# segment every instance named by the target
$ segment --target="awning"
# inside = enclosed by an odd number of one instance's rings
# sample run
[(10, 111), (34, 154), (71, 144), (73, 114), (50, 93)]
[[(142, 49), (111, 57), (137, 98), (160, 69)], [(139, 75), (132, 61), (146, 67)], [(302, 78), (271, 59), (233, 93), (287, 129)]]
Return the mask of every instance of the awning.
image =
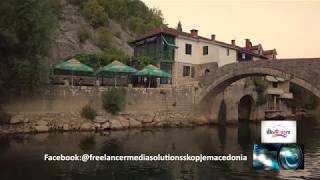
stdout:
[(178, 48), (179, 47), (174, 44), (169, 43), (163, 36), (162, 34), (161, 37), (164, 43), (169, 46), (174, 48)]

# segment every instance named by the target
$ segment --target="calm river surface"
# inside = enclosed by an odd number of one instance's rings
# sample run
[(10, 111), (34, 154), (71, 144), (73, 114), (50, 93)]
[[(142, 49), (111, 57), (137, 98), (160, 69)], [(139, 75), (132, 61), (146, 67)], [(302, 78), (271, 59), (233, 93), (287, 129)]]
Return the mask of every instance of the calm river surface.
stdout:
[[(310, 120), (305, 120), (303, 124), (299, 121), (298, 126), (298, 142), (305, 145), (305, 169), (297, 171), (280, 171), (276, 172), (266, 171), (256, 171), (252, 170), (252, 148), (251, 144), (260, 141), (260, 124), (243, 124), (232, 126), (221, 127), (217, 126), (208, 126), (193, 128), (140, 129), (109, 132), (105, 134), (84, 132), (52, 133), (47, 134), (4, 136), (0, 137), (0, 180), (48, 180), (81, 180), (85, 179), (96, 180), (141, 179), (152, 180), (157, 179), (161, 180), (166, 179), (267, 179), (308, 179), (312, 178), (316, 179), (320, 179), (320, 123), (316, 123)], [(191, 155), (206, 154), (243, 154), (248, 156), (248, 161), (244, 162), (204, 162), (200, 163), (190, 162), (89, 162), (85, 163), (81, 162), (44, 162), (43, 157), (45, 153), (52, 154), (81, 154), (85, 153), (102, 154), (104, 153), (116, 155), (137, 155), (144, 154), (151, 155), (162, 154), (183, 155), (187, 153)]]

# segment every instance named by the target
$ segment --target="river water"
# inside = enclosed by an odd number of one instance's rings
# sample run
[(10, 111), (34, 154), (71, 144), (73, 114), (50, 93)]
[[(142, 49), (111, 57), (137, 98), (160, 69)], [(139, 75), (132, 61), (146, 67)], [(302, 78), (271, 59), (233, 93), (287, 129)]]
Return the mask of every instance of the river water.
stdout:
[[(20, 135), (0, 137), (0, 180), (7, 180), (61, 180), (77, 180), (88, 179), (93, 180), (144, 179), (148, 180), (165, 179), (254, 179), (299, 179), (320, 178), (320, 143), (319, 138), (320, 124), (310, 120), (306, 120), (298, 122), (298, 142), (305, 145), (305, 169), (296, 171), (258, 171), (252, 170), (252, 143), (260, 143), (260, 125), (243, 123), (232, 126), (207, 126), (192, 128), (139, 129), (108, 132), (104, 133), (74, 132)], [(242, 154), (248, 156), (248, 161), (234, 162), (204, 162), (200, 163), (192, 162), (82, 162), (52, 162), (44, 161), (42, 157), (46, 154), (81, 154), (85, 153), (117, 155), (138, 155), (142, 154), (153, 155), (159, 154), (183, 155), (188, 154), (192, 155), (205, 154), (218, 155), (231, 153), (235, 155)]]

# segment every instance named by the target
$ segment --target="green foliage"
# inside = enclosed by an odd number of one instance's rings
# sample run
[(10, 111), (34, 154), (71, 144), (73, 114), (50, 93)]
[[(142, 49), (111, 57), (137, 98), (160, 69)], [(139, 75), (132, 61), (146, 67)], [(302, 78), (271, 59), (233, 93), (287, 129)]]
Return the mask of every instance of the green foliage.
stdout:
[(267, 88), (267, 84), (264, 79), (263, 79), (259, 77), (256, 78), (255, 77), (253, 81), (255, 86), (255, 90), (257, 93), (257, 100), (256, 104), (259, 106), (265, 104), (267, 102), (267, 98), (266, 97), (265, 92)]
[(266, 95), (262, 93), (258, 93), (257, 96), (257, 100), (256, 105), (260, 106), (265, 104), (266, 102), (267, 104), (267, 99)]
[(26, 92), (31, 92), (37, 89), (40, 84), (46, 81), (48, 65), (47, 59), (46, 57), (54, 38), (54, 34), (53, 34), (60, 11), (60, 3), (56, 0), (26, 0), (22, 1), (18, 0), (2, 0), (0, 4), (0, 10), (1, 14), (0, 19), (0, 71), (0, 86), (5, 88), (1, 89), (2, 93), (11, 92), (20, 92), (22, 89)]
[(85, 15), (88, 19), (90, 23), (94, 28), (98, 28), (98, 27), (107, 25), (108, 23), (108, 15), (105, 10), (104, 7), (101, 6), (97, 0), (89, 0), (87, 1), (82, 3), (81, 6), (83, 11)]
[(97, 114), (96, 110), (89, 104), (86, 105), (82, 108), (80, 113), (82, 117), (88, 120), (94, 120)]
[(96, 43), (98, 46), (104, 49), (110, 47), (111, 42), (112, 40), (112, 36), (113, 36), (111, 31), (108, 28), (104, 27), (99, 27), (96, 31), (95, 35)]
[(116, 60), (140, 70), (141, 69), (150, 64), (152, 64), (156, 65), (156, 60), (150, 57), (146, 56), (135, 57), (131, 57), (127, 55), (122, 51), (118, 49), (112, 48), (99, 53), (93, 54), (79, 54), (74, 57), (77, 59), (81, 62), (97, 69), (102, 66), (104, 66), (110, 63), (115, 60)]
[(134, 67), (139, 70), (143, 69), (144, 67), (150, 64), (156, 65), (156, 61), (155, 59), (148, 56), (140, 56), (136, 57), (133, 57), (129, 60), (127, 64), (133, 67)]
[(116, 49), (111, 48), (102, 52), (93, 54), (79, 54), (74, 57), (79, 60), (81, 62), (97, 69), (102, 66), (104, 66), (110, 63), (115, 60), (117, 60), (121, 62), (126, 63), (129, 58), (123, 51)]
[(254, 78), (253, 82), (254, 82), (256, 92), (261, 93), (265, 92), (265, 91), (267, 88), (267, 84), (264, 79), (263, 79), (259, 77), (255, 78)]
[(295, 109), (296, 108), (302, 108), (307, 110), (310, 111), (317, 109), (317, 108), (319, 104), (319, 100), (313, 95), (300, 87), (297, 86), (293, 84), (291, 84), (290, 87), (290, 92), (292, 92), (294, 98), (291, 100), (287, 102), (287, 105)]
[(103, 93), (102, 97), (102, 101), (103, 107), (106, 111), (114, 115), (116, 115), (121, 111), (122, 111), (125, 101), (126, 92), (125, 89), (119, 88), (113, 88)]
[(152, 29), (159, 27), (163, 24), (163, 15), (159, 9), (152, 8), (148, 8), (142, 1), (138, 0), (70, 0), (72, 4), (75, 4), (80, 6), (83, 12), (90, 22), (93, 27), (97, 28), (101, 26), (107, 26), (109, 18), (115, 20), (122, 25), (124, 29), (129, 29), (135, 35), (140, 35)]
[(83, 43), (89, 39), (90, 39), (90, 34), (88, 30), (86, 29), (81, 29), (78, 33), (78, 37), (80, 42)]

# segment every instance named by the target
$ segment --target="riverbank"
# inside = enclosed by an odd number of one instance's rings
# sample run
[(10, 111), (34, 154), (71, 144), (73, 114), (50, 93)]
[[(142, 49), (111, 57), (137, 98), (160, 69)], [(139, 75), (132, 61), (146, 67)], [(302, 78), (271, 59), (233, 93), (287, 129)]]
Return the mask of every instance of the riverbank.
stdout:
[(210, 122), (207, 118), (195, 117), (192, 113), (186, 112), (158, 111), (160, 112), (146, 113), (123, 112), (116, 116), (101, 112), (94, 120), (90, 121), (83, 118), (77, 113), (22, 113), (12, 114), (12, 116), (9, 123), (4, 125), (0, 126), (0, 134), (36, 133), (60, 131), (104, 131), (125, 129), (159, 127), (185, 127), (205, 125), (210, 124)]

